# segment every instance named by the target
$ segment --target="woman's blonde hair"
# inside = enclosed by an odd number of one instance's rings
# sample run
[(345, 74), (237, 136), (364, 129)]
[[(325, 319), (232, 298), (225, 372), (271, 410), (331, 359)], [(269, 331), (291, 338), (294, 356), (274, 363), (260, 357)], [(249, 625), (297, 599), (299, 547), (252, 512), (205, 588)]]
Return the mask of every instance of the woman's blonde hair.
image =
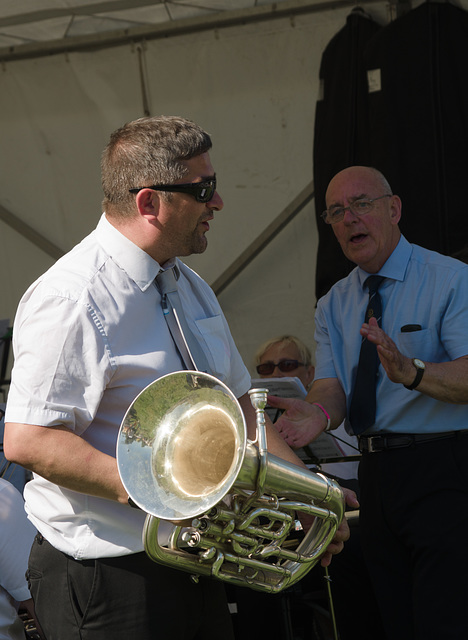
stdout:
[(310, 349), (297, 337), (290, 335), (283, 335), (270, 339), (261, 345), (256, 352), (255, 357), (255, 366), (259, 365), (264, 353), (274, 345), (286, 343), (293, 343), (297, 348), (299, 352), (301, 360), (306, 367), (312, 365), (312, 355)]

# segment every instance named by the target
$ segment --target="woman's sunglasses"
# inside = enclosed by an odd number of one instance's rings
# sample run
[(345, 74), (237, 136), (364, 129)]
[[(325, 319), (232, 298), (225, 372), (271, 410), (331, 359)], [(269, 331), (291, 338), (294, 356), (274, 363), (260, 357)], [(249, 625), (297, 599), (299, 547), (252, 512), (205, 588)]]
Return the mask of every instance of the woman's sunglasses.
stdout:
[(289, 359), (285, 359), (277, 363), (267, 362), (256, 366), (256, 370), (259, 375), (271, 375), (274, 371), (275, 367), (278, 367), (279, 370), (284, 373), (292, 372), (300, 366), (305, 366), (304, 363), (300, 362), (296, 360)]

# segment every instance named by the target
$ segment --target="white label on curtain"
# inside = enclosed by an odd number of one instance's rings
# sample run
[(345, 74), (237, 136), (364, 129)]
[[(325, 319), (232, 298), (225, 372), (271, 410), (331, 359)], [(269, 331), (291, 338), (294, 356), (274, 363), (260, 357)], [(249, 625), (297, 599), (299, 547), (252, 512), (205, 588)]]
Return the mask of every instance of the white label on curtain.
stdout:
[(370, 93), (376, 92), (381, 90), (381, 69), (373, 69), (367, 71), (368, 84), (369, 92)]

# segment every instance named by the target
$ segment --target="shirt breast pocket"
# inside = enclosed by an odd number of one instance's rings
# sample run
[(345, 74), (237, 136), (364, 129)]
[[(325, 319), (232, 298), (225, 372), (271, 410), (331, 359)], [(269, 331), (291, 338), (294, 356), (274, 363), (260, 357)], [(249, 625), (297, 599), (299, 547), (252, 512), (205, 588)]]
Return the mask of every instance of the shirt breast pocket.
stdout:
[(212, 368), (211, 373), (222, 381), (226, 380), (230, 369), (230, 349), (222, 317), (219, 315), (213, 317), (196, 320), (197, 327), (202, 337), (202, 344), (209, 363)]
[(434, 331), (430, 329), (417, 330), (419, 331), (403, 332), (398, 335), (397, 345), (400, 351), (405, 355), (409, 357), (417, 357), (424, 360), (429, 360), (433, 357)]

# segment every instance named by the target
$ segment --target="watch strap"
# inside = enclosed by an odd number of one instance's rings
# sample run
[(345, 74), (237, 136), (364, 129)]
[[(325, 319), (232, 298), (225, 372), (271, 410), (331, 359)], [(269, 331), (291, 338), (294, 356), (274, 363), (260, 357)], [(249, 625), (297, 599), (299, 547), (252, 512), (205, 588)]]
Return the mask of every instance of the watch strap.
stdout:
[(408, 390), (412, 390), (416, 388), (419, 384), (421, 381), (425, 371), (425, 368), (417, 367), (414, 365), (416, 368), (416, 375), (414, 381), (409, 385), (404, 385)]

